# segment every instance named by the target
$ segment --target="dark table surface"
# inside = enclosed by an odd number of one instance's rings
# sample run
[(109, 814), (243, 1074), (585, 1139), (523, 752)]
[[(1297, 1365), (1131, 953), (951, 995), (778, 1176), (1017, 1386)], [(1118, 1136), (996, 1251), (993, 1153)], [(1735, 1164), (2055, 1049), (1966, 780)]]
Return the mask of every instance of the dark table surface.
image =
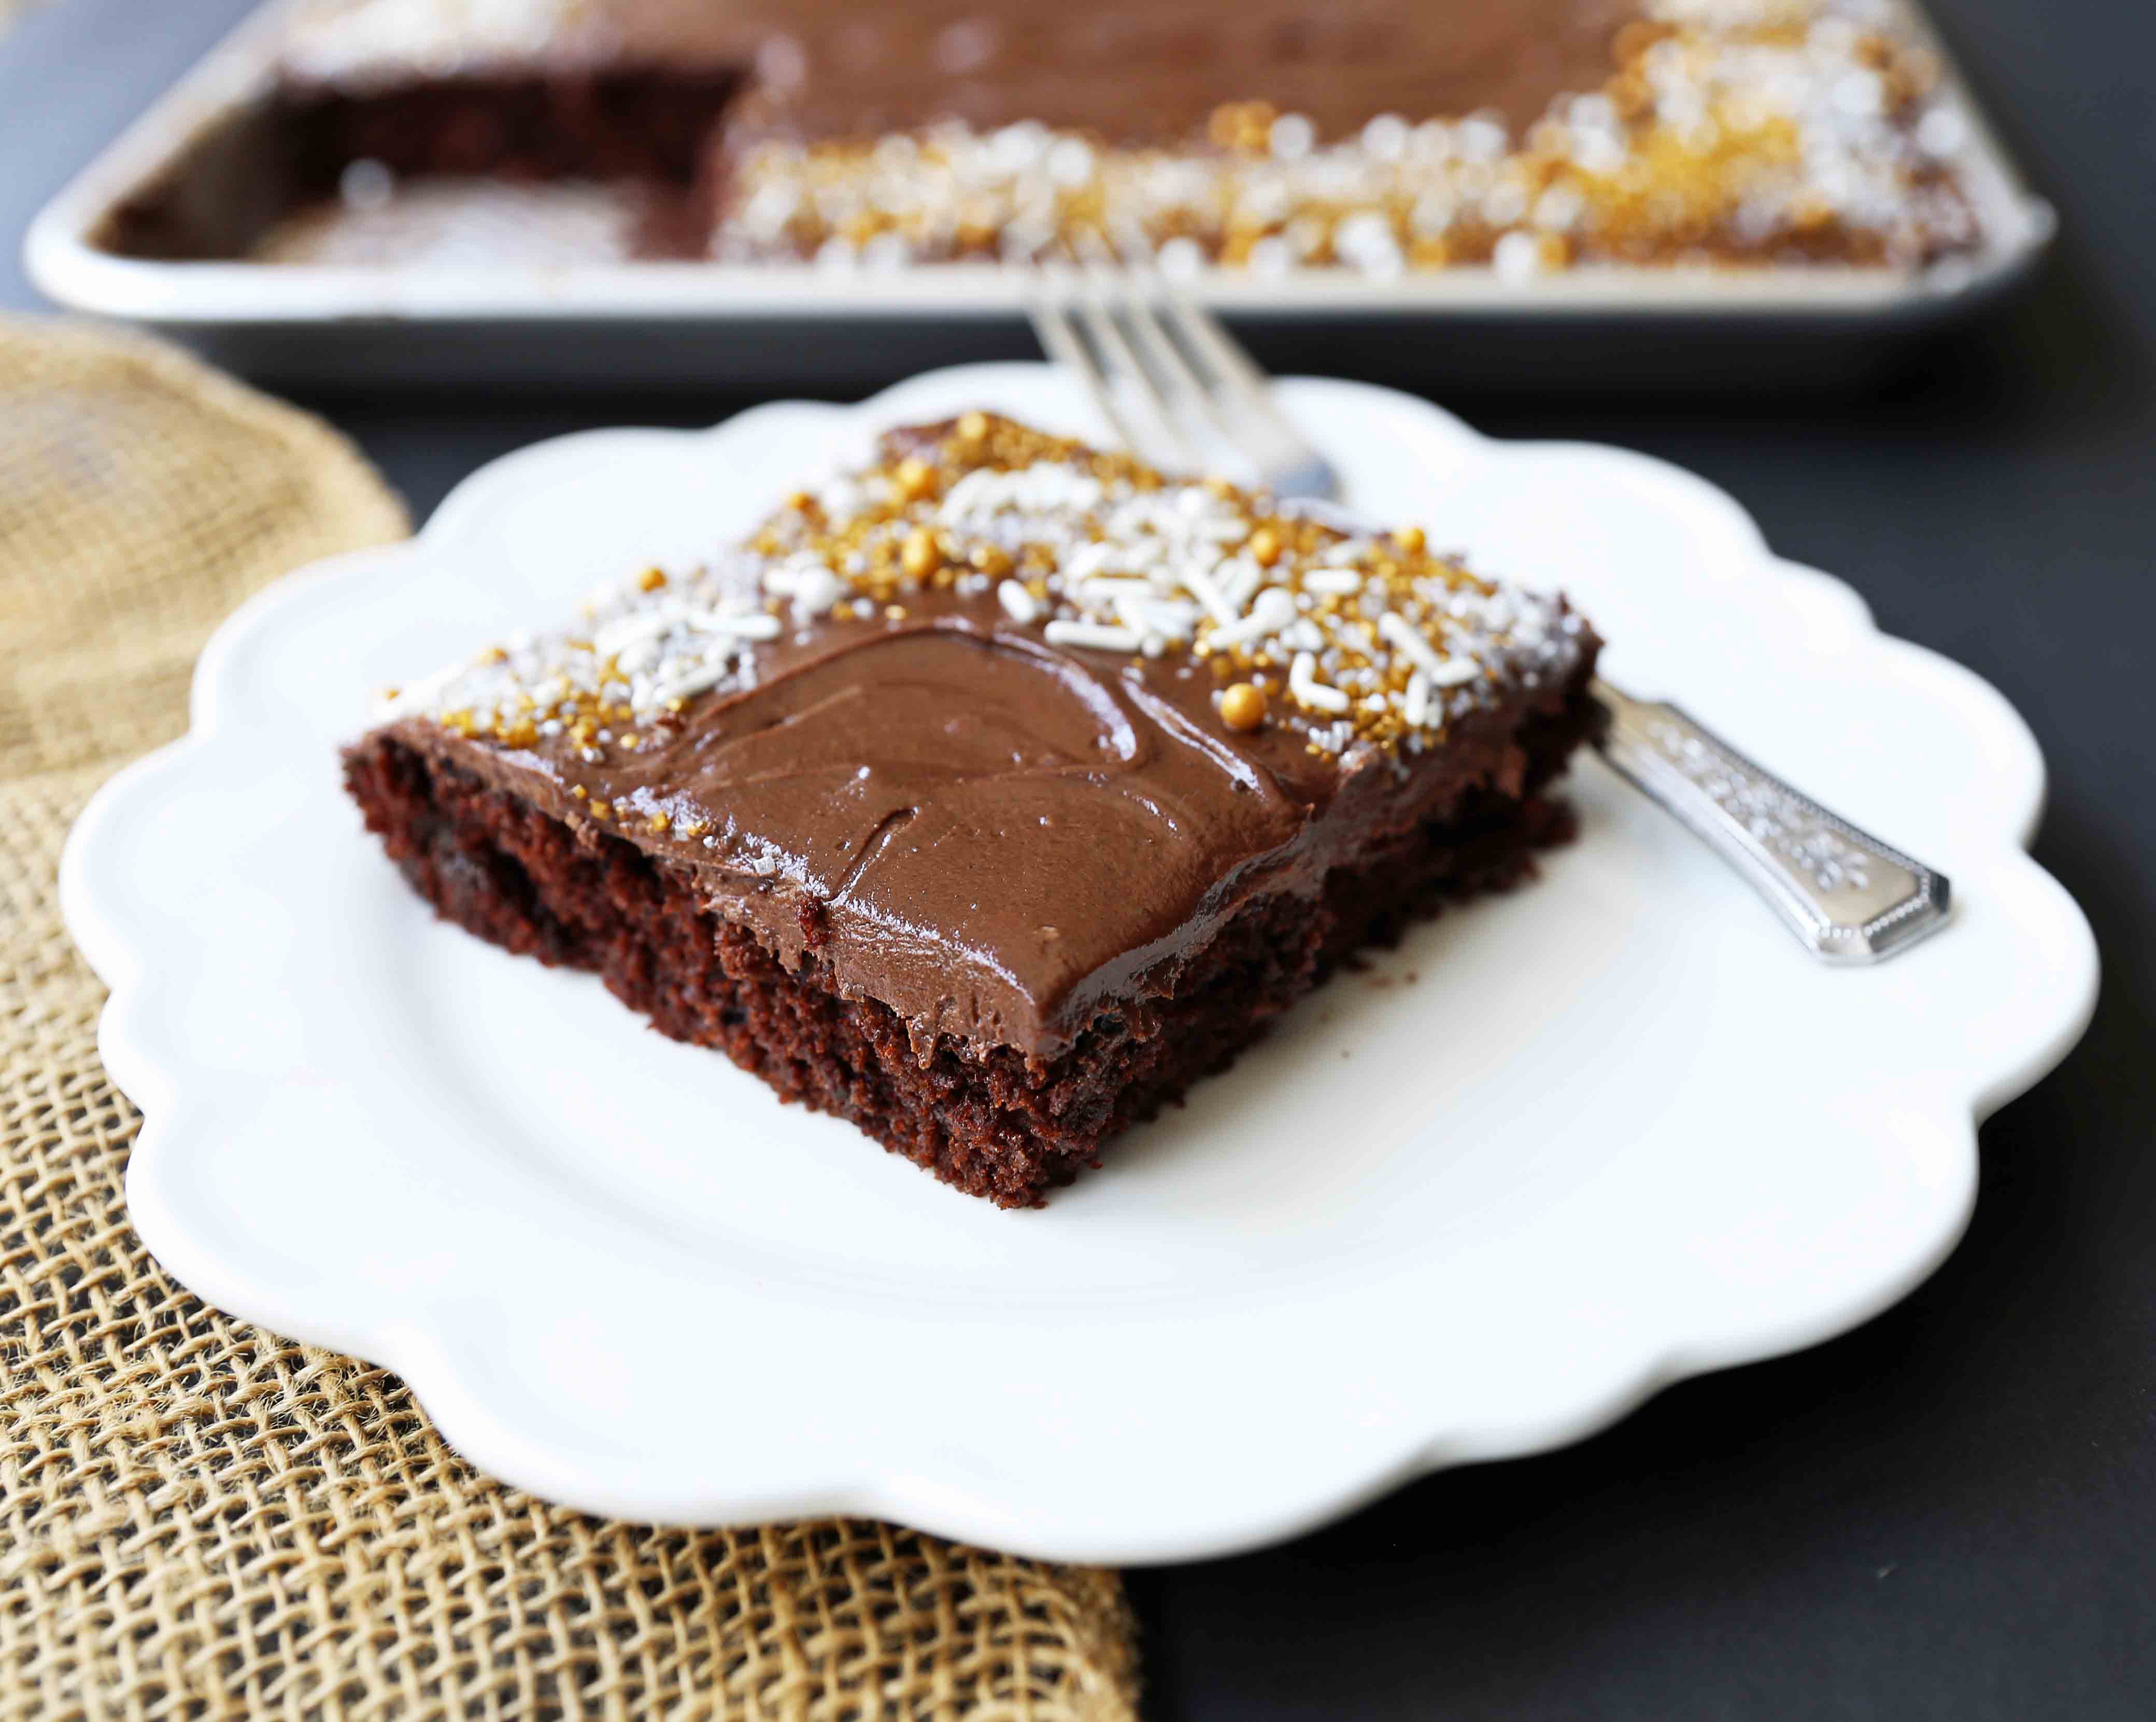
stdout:
[[(1678, 1386), (1609, 1432), (1562, 1453), (1438, 1475), (1299, 1542), (1236, 1560), (1132, 1574), (1146, 1630), (1152, 1716), (1178, 1719), (1756, 1718), (2146, 1719), (2156, 1715), (2156, 946), (2151, 533), (2156, 517), (2156, 231), (2148, 189), (2156, 154), (2156, 10), (2141, 0), (1937, 0), (1938, 18), (2064, 229), (2052, 265), (2014, 309), (1861, 395), (1642, 400), (1483, 396), (1446, 403), (1497, 434), (1582, 437), (1632, 446), (1695, 469), (1742, 500), (1781, 551), (1851, 579), (1887, 628), (1964, 661), (2000, 688), (2033, 725), (2052, 770), (2052, 795), (2036, 856), (2077, 896), (2095, 926), (2107, 970), (2094, 1027), (2060, 1070), (1984, 1127), (1981, 1195), (1971, 1233), (1946, 1267), (1903, 1304), (1855, 1334), (1801, 1356)], [(246, 0), (54, 0), (0, 42), (0, 309), (37, 303), (13, 254), (33, 209), (240, 13)], [(470, 469), (526, 441), (598, 423), (710, 422), (748, 402), (717, 397), (492, 398), (470, 394), (308, 399), (357, 438), (423, 515)]]

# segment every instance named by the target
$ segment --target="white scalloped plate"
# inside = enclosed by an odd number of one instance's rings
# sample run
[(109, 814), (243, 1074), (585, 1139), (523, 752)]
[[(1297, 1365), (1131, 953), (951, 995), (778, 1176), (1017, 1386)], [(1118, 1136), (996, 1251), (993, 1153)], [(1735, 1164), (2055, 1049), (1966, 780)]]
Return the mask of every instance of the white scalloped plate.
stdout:
[(190, 736), (118, 776), (82, 817), (62, 865), (68, 921), (112, 992), (100, 1033), (107, 1067), (147, 1115), (128, 1178), (133, 1217), (158, 1259), (209, 1300), (265, 1325), (395, 1367), (474, 1462), (547, 1498), (634, 1519), (711, 1523), (857, 1511), (1044, 1557), (1132, 1562), (1210, 1555), (1296, 1533), (1430, 1468), (1576, 1439), (1682, 1375), (1789, 1350), (1845, 1330), (1907, 1292), (1956, 1242), (1974, 1190), (1976, 1121), (2056, 1063), (2087, 1022), (2098, 965), (2077, 907), (2025, 853), (2043, 793), (2040, 755), (2014, 711), (1968, 671), (1878, 632), (1847, 587), (1775, 559), (1732, 500), (1683, 472), (1609, 448), (1493, 443), (1406, 396), (1332, 382), (1290, 381), (1282, 397), (1376, 517), (1419, 520), (1489, 569), (1570, 591), (1608, 637), (1613, 677), (1682, 700), (1736, 743), (1953, 876), (1953, 925), (1877, 970), (1820, 966), (1694, 842), (1592, 761), (1574, 774), (1584, 831), (1533, 889), (1448, 915), (1304, 1005), (1273, 1038), (1038, 1212), (1008, 1213), (950, 1192), (838, 1122), (783, 1106), (721, 1057), (657, 1038), (588, 977), (545, 971), (437, 923), (403, 886), (340, 792), (336, 752), (372, 689), (562, 610), (599, 574), (694, 556), (880, 425), (982, 406), (1090, 431), (1075, 392), (1042, 366), (1002, 365), (926, 375), (855, 408), (779, 403), (701, 433), (613, 430), (536, 446), (478, 474), (411, 544), (342, 557), (280, 582), (223, 628), (199, 664)]

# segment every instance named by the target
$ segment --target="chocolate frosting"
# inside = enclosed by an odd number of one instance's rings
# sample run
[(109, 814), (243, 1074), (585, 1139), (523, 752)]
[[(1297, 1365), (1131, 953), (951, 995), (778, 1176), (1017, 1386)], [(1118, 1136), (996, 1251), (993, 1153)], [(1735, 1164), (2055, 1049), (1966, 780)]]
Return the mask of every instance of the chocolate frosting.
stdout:
[(818, 3), (742, 5), (742, 22), (791, 45), (763, 52), (766, 75), (742, 112), (817, 137), (902, 129), (952, 115), (984, 127), (1027, 119), (1096, 131), (1115, 144), (1176, 143), (1200, 131), (1219, 104), (1257, 97), (1309, 117), (1324, 136), (1351, 134), (1374, 114), (1393, 111), (1414, 118), (1494, 109), (1517, 130), (1532, 123), (1561, 92), (1597, 88), (1609, 73), (1611, 35), (1638, 8), (1628, 0), (1465, 0), (1409, 5), (1383, 0), (1224, 5), (1212, 0), (1057, 7), (1017, 0), (970, 0), (876, 8), (824, 0)]
[(1220, 103), (1258, 98), (1308, 116), (1325, 136), (1352, 132), (1374, 114), (1392, 111), (1412, 118), (1494, 110), (1517, 131), (1537, 119), (1560, 93), (1596, 89), (1609, 74), (1614, 31), (1640, 10), (1635, 0), (1260, 0), (1247, 5), (1198, 0), (1055, 6), (1029, 0), (908, 0), (901, 5), (860, 6), (853, 0), (578, 0), (535, 6), (530, 26), (465, 39), (414, 41), (399, 58), (394, 32), (335, 25), (299, 33), (284, 57), (288, 81), (367, 89), (420, 74), (495, 77), (527, 70), (572, 74), (638, 67), (737, 70), (749, 80), (738, 123), (820, 137), (864, 136), (953, 116), (984, 126), (1026, 120), (1094, 131), (1117, 144), (1172, 143), (1188, 138)]
[[(1446, 810), (1469, 786), (1518, 771), (1512, 733), (1528, 710), (1561, 705), (1567, 687), (1523, 688), (1458, 724), (1441, 745), (1409, 758), (1359, 744), (1343, 756), (1311, 753), (1302, 720), (1285, 713), (1250, 735), (1229, 730), (1214, 710), (1213, 675), (1194, 661), (1055, 648), (1009, 623), (990, 598), (923, 592), (901, 620), (819, 623), (760, 650), (755, 685), (698, 702), (658, 745), (588, 764), (559, 741), (521, 750), (455, 736), (428, 719), (403, 718), (389, 727), (411, 746), (453, 759), (584, 829), (618, 834), (690, 875), (717, 911), (747, 925), (788, 965), (824, 964), (844, 993), (880, 999), (907, 1019), (923, 1052), (936, 1035), (1052, 1057), (1106, 1005), (1172, 987), (1178, 966), (1256, 891), (1316, 894), (1329, 867), (1363, 847)], [(593, 799), (612, 806), (603, 824), (589, 812)], [(1593, 654), (1584, 638), (1574, 684)]]

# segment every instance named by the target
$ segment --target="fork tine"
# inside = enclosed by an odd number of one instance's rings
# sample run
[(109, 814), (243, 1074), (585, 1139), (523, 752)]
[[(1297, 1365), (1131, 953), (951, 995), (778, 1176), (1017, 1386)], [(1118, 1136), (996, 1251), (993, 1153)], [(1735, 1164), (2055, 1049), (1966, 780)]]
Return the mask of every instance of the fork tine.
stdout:
[(1173, 400), (1193, 405), (1213, 430), (1232, 447), (1242, 448), (1243, 441), (1238, 427), (1224, 410), (1215, 387), (1164, 326), (1148, 285), (1135, 271), (1126, 268), (1116, 271), (1126, 318), (1136, 335), (1144, 362), (1163, 382), (1161, 392)]
[(1075, 373), (1106, 423), (1126, 447), (1137, 453), (1143, 446), (1115, 398), (1112, 384), (1078, 331), (1067, 307), (1055, 290), (1060, 284), (1060, 268), (1051, 276), (1050, 265), (1042, 264), (1035, 268), (1024, 295), (1025, 310), (1043, 348), (1051, 360)]
[(1272, 397), (1270, 378), (1214, 315), (1194, 304), (1158, 268), (1148, 249), (1141, 244), (1127, 247), (1126, 255), (1160, 305), (1181, 345), (1194, 353), (1212, 373), (1215, 385), (1208, 393), (1217, 408), (1223, 396), (1241, 413), (1255, 416), (1263, 426), (1270, 447), (1253, 448), (1245, 423), (1228, 432), (1270, 474), (1283, 478), (1280, 487), (1329, 495), (1337, 486), (1330, 466), (1284, 416)]
[(1199, 464), (1199, 454), (1183, 429), (1175, 407), (1159, 379), (1140, 356), (1124, 330), (1110, 295), (1122, 283), (1122, 274), (1110, 264), (1104, 266), (1098, 255), (1088, 255), (1082, 273), (1087, 292), (1079, 300), (1078, 313), (1094, 346), (1132, 380), (1174, 454), (1187, 464)]

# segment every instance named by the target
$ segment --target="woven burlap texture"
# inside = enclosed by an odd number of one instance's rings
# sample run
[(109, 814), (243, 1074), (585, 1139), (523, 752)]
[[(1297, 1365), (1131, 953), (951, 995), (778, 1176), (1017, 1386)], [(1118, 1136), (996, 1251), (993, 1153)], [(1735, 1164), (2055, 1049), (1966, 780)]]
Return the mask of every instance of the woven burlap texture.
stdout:
[(212, 627), (247, 593), (307, 559), (402, 534), (403, 509), (356, 453), (326, 427), (151, 343), (52, 325), (0, 320), (0, 1715), (631, 1716), (1125, 1722), (1135, 1714), (1132, 1631), (1113, 1574), (1027, 1562), (871, 1523), (834, 1521), (712, 1533), (609, 1523), (550, 1506), (475, 1473), (448, 1449), (399, 1381), (381, 1370), (281, 1340), (210, 1310), (161, 1273), (126, 1223), (121, 1178), (139, 1115), (103, 1074), (94, 1041), (102, 992), (62, 930), (54, 874), (67, 826), (114, 766), (183, 730), (187, 670)]

